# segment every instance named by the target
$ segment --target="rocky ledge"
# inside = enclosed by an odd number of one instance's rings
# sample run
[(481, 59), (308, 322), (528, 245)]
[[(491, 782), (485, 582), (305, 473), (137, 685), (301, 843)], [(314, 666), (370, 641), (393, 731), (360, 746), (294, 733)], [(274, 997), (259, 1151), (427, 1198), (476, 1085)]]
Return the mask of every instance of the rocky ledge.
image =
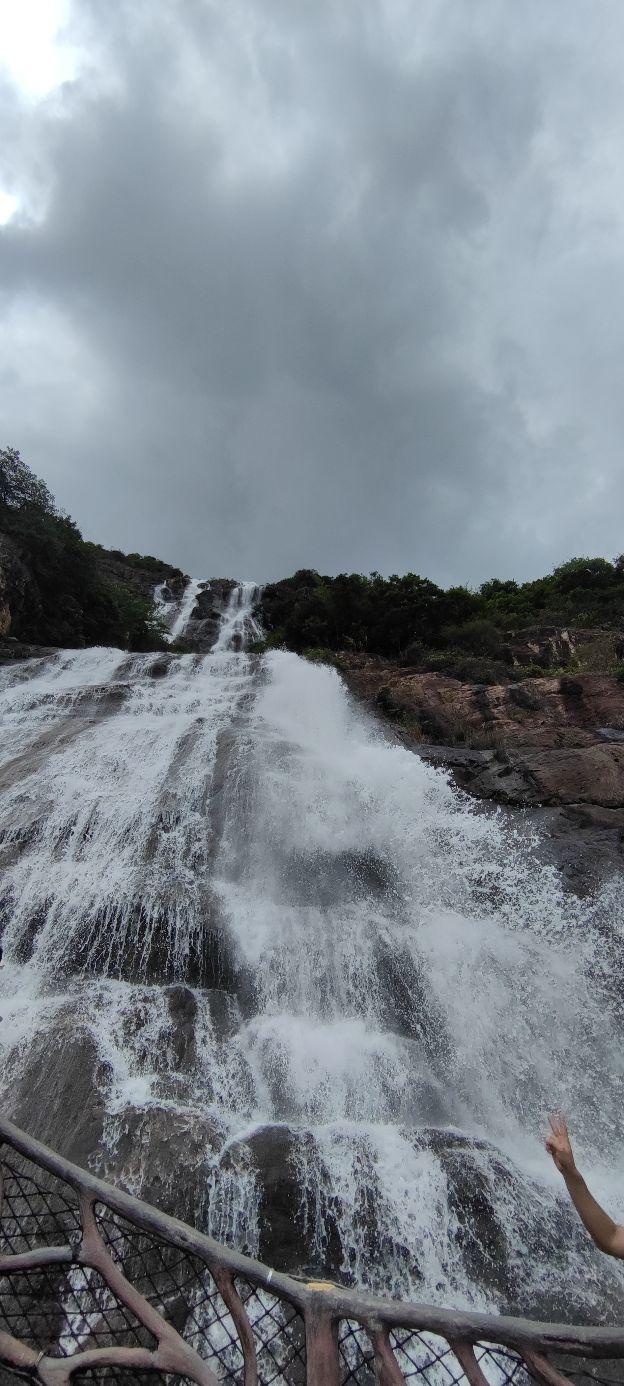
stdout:
[(624, 833), (624, 684), (608, 674), (582, 674), (528, 679), (503, 685), (466, 684), (441, 674), (420, 672), (365, 655), (341, 654), (335, 660), (350, 689), (390, 723), (400, 740), (430, 762), (449, 767), (457, 784), (478, 798), (538, 812), (551, 839), (559, 842), (559, 862), (570, 878), (586, 878), (589, 857), (593, 863), (591, 878), (607, 875), (616, 864), (621, 870)]
[(22, 661), (27, 659), (44, 658), (57, 654), (59, 648), (31, 644), (9, 636), (0, 636), (0, 665), (6, 664), (12, 661)]

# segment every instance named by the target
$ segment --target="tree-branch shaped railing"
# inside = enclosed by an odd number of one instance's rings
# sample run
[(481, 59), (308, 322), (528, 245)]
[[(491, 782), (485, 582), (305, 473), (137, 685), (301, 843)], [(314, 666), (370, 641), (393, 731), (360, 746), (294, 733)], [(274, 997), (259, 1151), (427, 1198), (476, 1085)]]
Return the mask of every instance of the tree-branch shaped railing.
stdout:
[(373, 1298), (329, 1284), (302, 1282), (234, 1251), (74, 1166), (0, 1117), (0, 1375), (28, 1377), (47, 1386), (65, 1386), (104, 1380), (120, 1383), (179, 1378), (205, 1386), (226, 1382), (249, 1386), (401, 1386), (405, 1381), (420, 1386), (570, 1386), (571, 1382), (624, 1382), (624, 1330), (549, 1324)]

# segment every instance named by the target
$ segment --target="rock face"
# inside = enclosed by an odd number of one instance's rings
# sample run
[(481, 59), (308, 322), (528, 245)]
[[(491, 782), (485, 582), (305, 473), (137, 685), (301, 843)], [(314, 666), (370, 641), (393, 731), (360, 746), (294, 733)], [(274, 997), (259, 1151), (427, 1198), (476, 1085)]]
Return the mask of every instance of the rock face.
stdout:
[(548, 669), (570, 666), (585, 658), (596, 668), (605, 667), (608, 661), (621, 658), (622, 636), (616, 631), (585, 628), (535, 627), (522, 630), (509, 637), (507, 651), (511, 663), (522, 666), (535, 665)]
[(338, 665), (350, 687), (399, 729), (402, 737), (429, 758), (453, 765), (459, 781), (480, 796), (528, 806), (573, 804), (594, 805), (607, 810), (624, 810), (624, 684), (606, 673), (529, 679), (512, 684), (491, 686), (464, 684), (438, 673), (417, 673), (362, 656), (340, 655)]
[(233, 579), (217, 578), (206, 582), (199, 592), (197, 600), (184, 634), (184, 643), (191, 649), (204, 653), (212, 649), (218, 636), (221, 618), (227, 607), (231, 592), (237, 585)]
[(128, 562), (122, 554), (102, 549), (96, 553), (96, 564), (99, 575), (104, 581), (129, 587), (146, 601), (151, 602), (155, 585), (166, 582), (173, 598), (181, 598), (189, 578), (179, 570), (164, 562), (155, 567), (151, 564), (144, 566)]
[(66, 1019), (61, 1018), (52, 1043), (47, 1032), (33, 1048), (27, 1065), (16, 1077), (11, 1089), (12, 1100), (7, 1108), (7, 1115), (32, 1135), (57, 1150), (62, 1155), (87, 1168), (92, 1155), (101, 1145), (104, 1123), (104, 1105), (102, 1090), (106, 1077), (93, 1036), (86, 1027), (74, 1028), (69, 1014)]
[(583, 895), (621, 871), (624, 834), (624, 685), (608, 674), (561, 675), (492, 686), (465, 684), (440, 674), (416, 672), (371, 657), (343, 654), (336, 661), (350, 688), (393, 725), (397, 737), (429, 762), (451, 769), (456, 783), (478, 799), (531, 810), (536, 825), (544, 831), (543, 857), (558, 866), (568, 887)]
[(0, 665), (16, 660), (23, 660), (51, 656), (57, 653), (57, 648), (30, 644), (16, 639), (8, 635), (0, 636)]
[(473, 747), (531, 746), (549, 749), (590, 746), (600, 732), (618, 733), (624, 741), (624, 686), (609, 674), (582, 674), (528, 679), (503, 685), (465, 684), (443, 674), (404, 669), (377, 658), (343, 653), (336, 658), (339, 669), (353, 690), (395, 722), (406, 727), (414, 739)]
[(160, 1209), (184, 1220), (197, 1222), (207, 1190), (211, 1155), (223, 1144), (224, 1131), (214, 1122), (195, 1111), (175, 1111), (171, 1105), (153, 1105), (146, 1108), (126, 1107), (114, 1126), (114, 1155), (98, 1160), (101, 1174), (132, 1189), (141, 1190), (141, 1197)]
[[(308, 1225), (309, 1212), (302, 1197), (299, 1163), (302, 1157), (314, 1158), (314, 1139), (311, 1133), (304, 1130), (292, 1130), (286, 1126), (267, 1125), (257, 1129), (246, 1139), (233, 1142), (222, 1162), (223, 1168), (231, 1170), (235, 1177), (240, 1178), (252, 1171), (260, 1191), (259, 1216), (259, 1258), (282, 1270), (326, 1275), (328, 1266), (333, 1274), (338, 1274), (342, 1256), (336, 1225), (327, 1206), (323, 1210), (328, 1216), (326, 1256), (322, 1263), (315, 1263)], [(325, 1182), (329, 1182), (324, 1170)]]

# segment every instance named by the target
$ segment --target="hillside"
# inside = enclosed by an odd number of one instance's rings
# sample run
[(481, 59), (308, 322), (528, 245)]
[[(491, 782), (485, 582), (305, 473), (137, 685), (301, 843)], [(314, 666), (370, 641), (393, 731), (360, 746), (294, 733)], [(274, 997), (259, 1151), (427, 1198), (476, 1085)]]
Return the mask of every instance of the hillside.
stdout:
[(153, 607), (154, 585), (166, 581), (173, 591), (182, 591), (187, 580), (181, 570), (148, 555), (126, 554), (85, 541), (72, 519), (59, 511), (45, 483), (35, 476), (14, 449), (0, 450), (0, 634), (6, 659), (26, 645), (79, 648), (89, 645), (116, 645), (133, 650), (162, 649), (164, 636)]

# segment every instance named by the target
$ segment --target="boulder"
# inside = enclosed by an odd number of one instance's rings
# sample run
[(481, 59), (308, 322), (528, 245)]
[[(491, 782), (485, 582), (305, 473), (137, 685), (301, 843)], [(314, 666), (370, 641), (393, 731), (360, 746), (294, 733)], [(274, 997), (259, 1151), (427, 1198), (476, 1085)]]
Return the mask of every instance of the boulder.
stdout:
[(102, 1142), (105, 1114), (104, 1093), (109, 1075), (108, 1067), (102, 1063), (94, 1037), (86, 1026), (75, 1025), (72, 1016), (61, 1014), (52, 1029), (45, 1032), (30, 1046), (26, 1064), (17, 1069), (10, 1085), (6, 1113), (16, 1124), (75, 1163), (88, 1168)]
[(119, 1183), (157, 1208), (192, 1224), (201, 1225), (211, 1169), (215, 1154), (224, 1142), (224, 1129), (215, 1119), (192, 1110), (153, 1104), (146, 1107), (128, 1106), (109, 1122), (106, 1145), (103, 1149), (98, 1173), (110, 1181)]
[(259, 1241), (258, 1256), (279, 1270), (324, 1275), (330, 1271), (336, 1274), (342, 1260), (342, 1251), (336, 1225), (331, 1216), (329, 1206), (329, 1177), (326, 1170), (321, 1170), (318, 1182), (318, 1197), (324, 1201), (328, 1230), (326, 1253), (321, 1264), (311, 1261), (312, 1240), (308, 1220), (310, 1195), (301, 1184), (301, 1155), (315, 1158), (314, 1137), (310, 1132), (292, 1129), (284, 1125), (267, 1125), (259, 1128), (247, 1137), (230, 1144), (221, 1162), (222, 1170), (245, 1175), (252, 1171), (259, 1185), (260, 1197), (258, 1212)]
[(624, 744), (597, 739), (581, 747), (552, 748), (512, 745), (496, 750), (470, 750), (449, 746), (430, 746), (423, 744), (415, 748), (422, 757), (431, 763), (450, 767), (459, 785), (478, 797), (492, 799), (500, 803), (525, 807), (541, 805), (568, 805), (578, 807), (578, 824), (619, 828), (624, 824)]
[(510, 749), (505, 757), (512, 773), (520, 774), (525, 784), (525, 802), (547, 804), (591, 804), (610, 809), (624, 809), (624, 745), (599, 743), (576, 748), (534, 748)]

